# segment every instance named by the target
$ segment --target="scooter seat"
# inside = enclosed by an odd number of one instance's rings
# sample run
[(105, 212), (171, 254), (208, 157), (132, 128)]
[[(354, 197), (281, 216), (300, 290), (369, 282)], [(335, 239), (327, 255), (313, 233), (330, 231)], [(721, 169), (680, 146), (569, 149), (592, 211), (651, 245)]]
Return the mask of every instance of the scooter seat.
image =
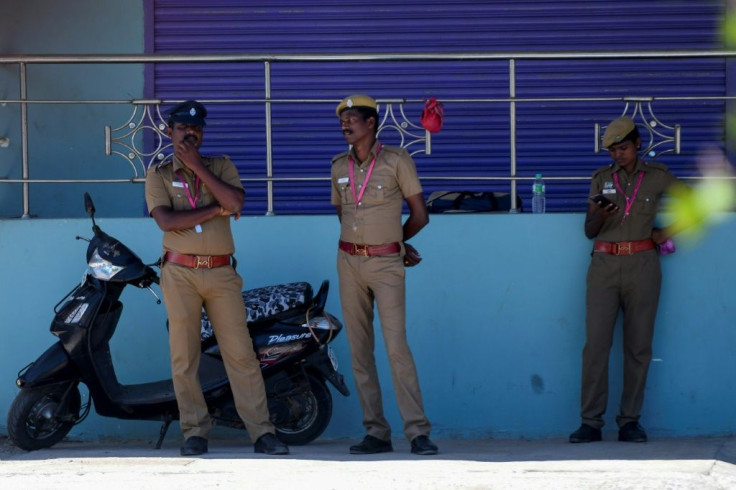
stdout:
[[(293, 309), (311, 302), (313, 298), (313, 290), (309, 282), (295, 282), (246, 290), (241, 293), (246, 307), (248, 323), (253, 323), (289, 310)], [(203, 308), (201, 323), (201, 336), (202, 342), (213, 335), (211, 323)]]
[(310, 284), (306, 282), (296, 282), (294, 283), (282, 284), (243, 291), (242, 295), (245, 303), (248, 316), (248, 322), (255, 322), (263, 319), (308, 303), (312, 301), (313, 292)]

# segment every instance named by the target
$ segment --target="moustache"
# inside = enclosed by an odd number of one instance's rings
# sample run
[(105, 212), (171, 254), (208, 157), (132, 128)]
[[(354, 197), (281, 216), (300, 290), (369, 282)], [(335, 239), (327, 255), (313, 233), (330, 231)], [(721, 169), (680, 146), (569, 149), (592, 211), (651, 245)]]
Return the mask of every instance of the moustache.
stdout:
[(197, 142), (198, 140), (198, 139), (195, 135), (191, 134), (189, 134), (185, 136), (182, 141), (187, 141), (193, 143), (193, 144)]

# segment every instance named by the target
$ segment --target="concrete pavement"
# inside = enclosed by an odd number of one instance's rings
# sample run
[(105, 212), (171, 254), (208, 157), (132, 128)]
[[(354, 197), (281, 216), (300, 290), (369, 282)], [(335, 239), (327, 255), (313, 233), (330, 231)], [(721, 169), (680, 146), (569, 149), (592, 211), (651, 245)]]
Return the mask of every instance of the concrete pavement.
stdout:
[(202, 458), (180, 457), (178, 440), (167, 440), (161, 450), (154, 450), (151, 442), (64, 442), (46, 450), (27, 452), (19, 450), (0, 437), (0, 485), (1, 489), (168, 489), (251, 488), (260, 490), (297, 488), (312, 489), (498, 489), (689, 489), (708, 490), (736, 488), (736, 437), (654, 439), (645, 445), (610, 441), (573, 445), (562, 439), (534, 440), (436, 440), (441, 450), (437, 456), (422, 457), (410, 455), (408, 443), (402, 439), (394, 439), (394, 453), (366, 456), (352, 456), (346, 450), (353, 440), (319, 440), (307, 446), (293, 447), (290, 456), (272, 457), (254, 454), (251, 446), (228, 439), (210, 441), (210, 452)]

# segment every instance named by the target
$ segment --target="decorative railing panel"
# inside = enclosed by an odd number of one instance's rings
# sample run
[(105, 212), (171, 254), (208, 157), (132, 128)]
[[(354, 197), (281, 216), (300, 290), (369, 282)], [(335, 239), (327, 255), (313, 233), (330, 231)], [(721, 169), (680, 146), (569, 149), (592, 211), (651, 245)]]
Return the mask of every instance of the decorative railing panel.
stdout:
[[(491, 183), (506, 185), (514, 204), (520, 191), (516, 185), (532, 180), (535, 169), (518, 160), (529, 136), (520, 143), (520, 130), (527, 122), (518, 116), (523, 107), (596, 102), (615, 109), (605, 114), (627, 114), (632, 116), (644, 131), (646, 152), (651, 158), (667, 154), (679, 155), (688, 135), (688, 128), (682, 125), (677, 112), (671, 109), (672, 104), (689, 104), (683, 113), (692, 114), (698, 104), (718, 104), (721, 140), (711, 142), (725, 147), (728, 119), (725, 109), (732, 99), (730, 86), (723, 86), (722, 94), (693, 96), (683, 87), (683, 96), (621, 95), (593, 97), (588, 95), (578, 96), (574, 87), (565, 96), (529, 97), (518, 86), (517, 63), (535, 61), (567, 63), (571, 61), (606, 62), (613, 60), (661, 60), (680, 59), (728, 61), (736, 56), (734, 51), (644, 51), (640, 52), (492, 53), (414, 53), (335, 55), (193, 55), (27, 56), (0, 56), (0, 66), (17, 66), (20, 98), (0, 99), (0, 103), (20, 107), (20, 142), (12, 142), (8, 135), (0, 134), (0, 152), (19, 143), (21, 178), (0, 178), (0, 184), (22, 184), (23, 217), (31, 214), (30, 188), (32, 184), (95, 182), (128, 182), (140, 184), (150, 166), (165, 159), (171, 150), (161, 109), (179, 100), (92, 100), (84, 99), (44, 100), (28, 97), (28, 66), (35, 64), (80, 64), (104, 67), (111, 64), (224, 63), (262, 64), (263, 69), (264, 98), (218, 99), (215, 93), (207, 102), (211, 104), (244, 104), (263, 107), (265, 161), (260, 175), (247, 174), (242, 177), (244, 182), (266, 183), (268, 202), (266, 214), (278, 214), (273, 202), (274, 183), (304, 183), (329, 180), (329, 176), (299, 175), (291, 170), (284, 175), (279, 175), (279, 161), (274, 161), (272, 132), (275, 124), (272, 115), (274, 105), (335, 103), (345, 94), (335, 94), (335, 99), (310, 98), (308, 93), (298, 99), (271, 96), (272, 65), (278, 63), (324, 63), (379, 62), (425, 63), (440, 62), (507, 63), (508, 96), (502, 97), (443, 97), (442, 101), (450, 115), (457, 108), (493, 107), (494, 118), (504, 114), (503, 133), (508, 139), (508, 164), (503, 171), (487, 171), (480, 162), (463, 162), (455, 176), (449, 167), (443, 175), (420, 171), (421, 179), (430, 186), (440, 182), (477, 186)], [(50, 104), (69, 104), (92, 105), (109, 104), (130, 106), (130, 115), (124, 120), (100, 120), (101, 131), (91, 137), (104, 134), (104, 155), (126, 161), (130, 168), (129, 177), (101, 178), (31, 178), (30, 168), (34, 165), (29, 148), (41, 142), (29, 141), (29, 126), (35, 124), (28, 108)], [(416, 156), (426, 159), (434, 158), (434, 143), (465, 136), (461, 133), (449, 131), (431, 135), (416, 123), (417, 115), (407, 115), (405, 107), (420, 108), (424, 99), (377, 98), (382, 106), (380, 136), (392, 138)], [(589, 122), (593, 130), (591, 140), (578, 142), (592, 154), (600, 151), (600, 136), (609, 118)], [(591, 173), (568, 171), (545, 176), (553, 187), (556, 182), (587, 182)], [(556, 144), (541, 137), (533, 141), (533, 145)], [(663, 117), (659, 109), (664, 102), (668, 108)], [(483, 144), (483, 139), (475, 139), (472, 144)], [(683, 177), (697, 178), (694, 171)]]

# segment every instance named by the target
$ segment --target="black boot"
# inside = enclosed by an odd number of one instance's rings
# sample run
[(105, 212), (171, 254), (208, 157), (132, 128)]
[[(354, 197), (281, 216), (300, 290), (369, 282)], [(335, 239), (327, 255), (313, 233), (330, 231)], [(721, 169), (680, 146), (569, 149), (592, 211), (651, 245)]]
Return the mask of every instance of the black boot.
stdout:
[(570, 435), (569, 440), (570, 443), (586, 443), (600, 441), (602, 440), (601, 430), (597, 428), (591, 426), (587, 424), (582, 424), (579, 429)]
[(254, 445), (254, 453), (261, 453), (271, 455), (284, 455), (289, 454), (289, 449), (287, 445), (278, 440), (276, 436), (272, 433), (267, 433), (258, 438)]
[(197, 436), (193, 436), (186, 439), (185, 444), (180, 448), (180, 452), (182, 456), (195, 456), (203, 454), (208, 452), (208, 443), (207, 439)]
[(369, 435), (366, 435), (362, 441), (358, 444), (350, 447), (350, 454), (374, 454), (394, 451), (393, 450), (391, 441), (385, 441)]
[(438, 453), (438, 447), (433, 443), (431, 441), (427, 435), (421, 435), (414, 438), (411, 442), (411, 451), (413, 454), (424, 455), (434, 455)]
[(645, 431), (641, 425), (637, 421), (633, 421), (627, 423), (619, 429), (619, 433), (618, 440), (625, 442), (647, 442), (647, 436)]

